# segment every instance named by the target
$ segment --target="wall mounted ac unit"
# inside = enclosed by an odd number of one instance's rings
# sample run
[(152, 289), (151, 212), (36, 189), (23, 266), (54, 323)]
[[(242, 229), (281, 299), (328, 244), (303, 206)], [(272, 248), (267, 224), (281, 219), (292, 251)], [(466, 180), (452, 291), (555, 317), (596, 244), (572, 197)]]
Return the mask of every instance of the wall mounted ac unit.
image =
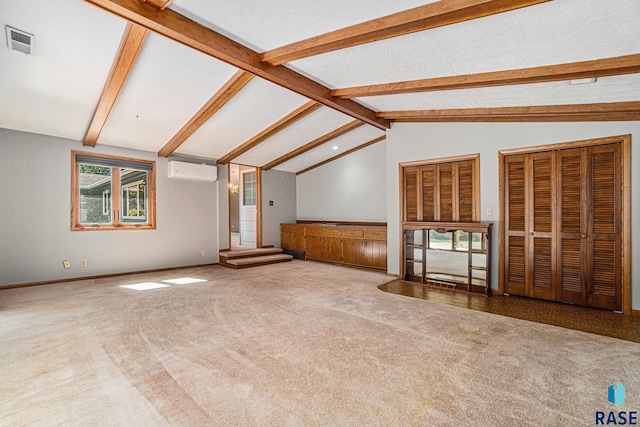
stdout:
[(186, 179), (212, 182), (217, 180), (217, 166), (204, 164), (199, 164), (176, 161), (168, 161), (168, 177), (173, 178)]

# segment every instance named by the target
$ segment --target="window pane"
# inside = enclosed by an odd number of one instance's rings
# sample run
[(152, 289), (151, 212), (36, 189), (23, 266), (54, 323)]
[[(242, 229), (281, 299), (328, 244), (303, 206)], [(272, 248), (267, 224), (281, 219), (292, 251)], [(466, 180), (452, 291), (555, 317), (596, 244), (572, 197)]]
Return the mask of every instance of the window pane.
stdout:
[(147, 210), (147, 183), (148, 181), (147, 172), (143, 171), (128, 169), (120, 169), (120, 179), (121, 183), (120, 187), (121, 201), (121, 223), (147, 223), (147, 218), (146, 214)]
[(112, 213), (112, 184), (111, 169), (107, 167), (80, 163), (79, 166), (78, 182), (79, 194), (79, 219), (80, 223), (89, 224), (103, 224), (112, 222), (111, 211)]
[(256, 173), (254, 172), (243, 173), (243, 203), (246, 207), (246, 205), (256, 205)]

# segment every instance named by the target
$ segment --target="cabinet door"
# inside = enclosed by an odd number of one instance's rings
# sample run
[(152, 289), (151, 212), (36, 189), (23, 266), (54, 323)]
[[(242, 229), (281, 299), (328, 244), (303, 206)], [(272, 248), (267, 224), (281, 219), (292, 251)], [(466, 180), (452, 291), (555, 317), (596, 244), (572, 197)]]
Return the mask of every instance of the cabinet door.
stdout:
[(367, 240), (367, 254), (368, 256), (367, 265), (374, 268), (386, 269), (387, 265), (387, 242), (382, 240)]
[(322, 237), (317, 235), (306, 235), (306, 258), (315, 259), (323, 259), (323, 246)]
[(343, 262), (348, 264), (361, 265), (366, 265), (365, 252), (365, 240), (363, 239), (343, 238)]
[(334, 262), (342, 262), (342, 238), (338, 237), (333, 237), (325, 236), (321, 239), (323, 239), (323, 260)]

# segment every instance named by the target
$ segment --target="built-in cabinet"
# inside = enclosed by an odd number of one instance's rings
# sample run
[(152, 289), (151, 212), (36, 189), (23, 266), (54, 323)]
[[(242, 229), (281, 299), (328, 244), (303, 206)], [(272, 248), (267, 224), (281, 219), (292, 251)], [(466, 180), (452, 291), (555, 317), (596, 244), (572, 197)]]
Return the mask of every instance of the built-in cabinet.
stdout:
[(331, 224), (281, 224), (281, 245), (285, 252), (291, 252), (295, 254), (303, 253), (303, 259), (322, 261), (378, 269), (387, 270), (387, 232), (385, 226), (370, 226)]
[(403, 240), (403, 257), (404, 261), (403, 276), (404, 280), (488, 295), (490, 294), (491, 278), (491, 235), (492, 223), (438, 222), (406, 222), (402, 224)]
[(504, 217), (504, 289), (506, 293), (614, 310), (621, 310), (622, 256), (622, 143), (616, 142), (589, 146), (507, 155), (503, 158)]

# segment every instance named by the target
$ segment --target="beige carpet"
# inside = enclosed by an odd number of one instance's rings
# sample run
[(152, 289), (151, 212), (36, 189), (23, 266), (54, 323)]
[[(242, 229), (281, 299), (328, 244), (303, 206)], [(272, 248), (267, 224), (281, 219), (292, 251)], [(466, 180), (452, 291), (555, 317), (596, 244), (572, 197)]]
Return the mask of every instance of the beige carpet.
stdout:
[[(386, 293), (376, 288), (391, 278), (382, 274), (309, 262), (295, 261), (243, 270), (209, 267), (0, 291), (0, 426), (90, 425), (95, 426), (306, 426), (432, 425), (520, 426), (595, 425), (595, 412), (615, 410), (607, 400), (607, 386), (617, 381), (626, 386), (626, 401), (617, 410), (640, 410), (640, 344)], [(141, 292), (119, 286), (151, 281), (171, 286)], [(171, 284), (160, 281), (187, 277), (207, 280), (191, 284)]]

